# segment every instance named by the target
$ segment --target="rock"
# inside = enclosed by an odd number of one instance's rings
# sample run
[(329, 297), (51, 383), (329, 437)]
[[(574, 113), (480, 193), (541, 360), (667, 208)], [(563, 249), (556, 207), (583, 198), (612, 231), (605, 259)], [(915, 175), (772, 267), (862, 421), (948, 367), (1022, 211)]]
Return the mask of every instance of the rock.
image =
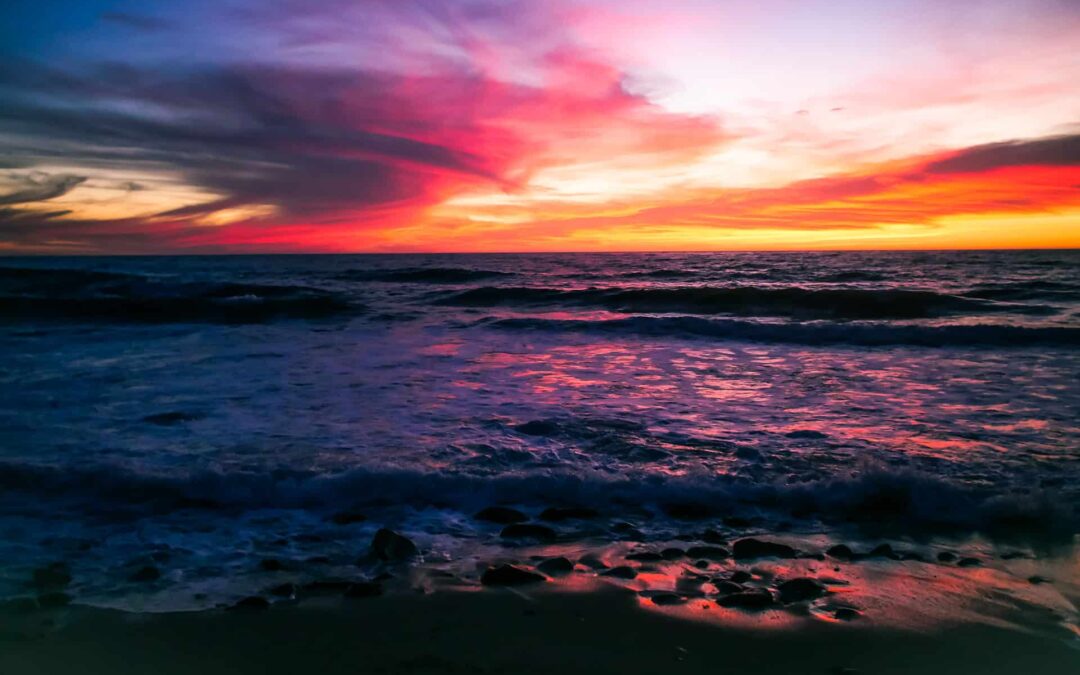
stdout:
[(707, 529), (701, 534), (701, 540), (709, 544), (725, 546), (728, 543), (725, 537), (715, 530)]
[(752, 538), (745, 538), (735, 542), (733, 548), (733, 554), (736, 559), (750, 559), (764, 557), (772, 557), (792, 559), (796, 557), (797, 551), (793, 548), (784, 544), (760, 540)]
[(271, 587), (267, 592), (277, 597), (281, 597), (290, 598), (295, 596), (297, 590), (295, 584), (291, 583), (285, 583)]
[(539, 517), (543, 520), (555, 522), (559, 522), (571, 519), (591, 519), (599, 516), (599, 512), (594, 509), (586, 507), (549, 507), (542, 512)]
[(474, 515), (474, 519), (505, 525), (527, 521), (529, 517), (519, 510), (507, 507), (497, 506), (490, 506), (481, 510)]
[(379, 560), (393, 562), (408, 560), (419, 555), (419, 551), (413, 542), (407, 538), (387, 528), (382, 528), (375, 533), (370, 548), (370, 553)]
[(920, 553), (912, 551), (906, 551), (900, 553), (900, 560), (907, 561), (912, 561), (921, 562), (925, 561), (925, 557)]
[(772, 594), (766, 590), (760, 589), (754, 589), (728, 595), (722, 597), (717, 600), (717, 604), (723, 607), (757, 610), (765, 609), (774, 606), (776, 603)]
[(685, 604), (686, 599), (679, 595), (674, 593), (663, 592), (649, 596), (649, 598), (653, 604), (660, 606), (669, 606)]
[(665, 505), (664, 508), (665, 513), (672, 518), (684, 520), (701, 520), (710, 517), (715, 512), (705, 504), (689, 502), (691, 503), (674, 503)]
[(558, 423), (552, 420), (535, 420), (514, 426), (514, 428), (517, 432), (528, 435), (539, 436), (551, 436), (559, 433), (559, 427)]
[(542, 575), (511, 565), (505, 564), (494, 568), (489, 568), (482, 574), (481, 583), (487, 586), (512, 586), (536, 583), (546, 581)]
[(715, 580), (713, 584), (719, 595), (729, 595), (742, 592), (746, 590), (742, 585), (728, 580)]
[(228, 608), (231, 610), (264, 610), (269, 608), (270, 604), (268, 600), (260, 596), (249, 596), (238, 601)]
[(1037, 575), (1035, 575), (1028, 578), (1029, 583), (1036, 585), (1050, 582), (1050, 580), (1044, 577)]
[(55, 591), (48, 592), (38, 595), (37, 602), (40, 608), (45, 609), (53, 609), (67, 606), (73, 599), (69, 594), (62, 592)]
[(1023, 558), (1028, 558), (1027, 554), (1021, 551), (1009, 551), (1000, 555), (1001, 560), (1011, 560)]
[(852, 549), (846, 545), (842, 544), (838, 544), (831, 547), (826, 551), (826, 555), (835, 559), (845, 561), (849, 561), (853, 559), (855, 555)]
[(796, 602), (811, 600), (824, 596), (827, 592), (826, 587), (819, 582), (813, 579), (804, 577), (800, 577), (783, 582), (777, 588), (779, 595), (780, 601), (786, 604)]
[(367, 582), (359, 582), (351, 584), (344, 592), (345, 597), (350, 598), (365, 598), (376, 597), (382, 595), (383, 590), (381, 585), (375, 582), (365, 581)]
[(549, 576), (559, 576), (571, 573), (574, 569), (574, 564), (568, 559), (564, 557), (556, 557), (542, 561), (537, 565), (537, 569)]
[(839, 620), (848, 621), (857, 619), (861, 616), (861, 612), (853, 608), (847, 607), (839, 607), (834, 612), (834, 617)]
[(284, 563), (277, 559), (270, 558), (264, 559), (260, 562), (260, 568), (264, 571), (270, 572), (281, 571), (285, 569)]
[(71, 583), (72, 577), (68, 565), (62, 562), (56, 562), (44, 567), (35, 569), (33, 573), (33, 581), (35, 586), (40, 590), (64, 588)]
[(142, 567), (133, 573), (128, 578), (129, 581), (143, 583), (157, 581), (161, 576), (160, 570), (156, 567), (147, 565)]
[(729, 577), (731, 581), (741, 584), (749, 581), (754, 577), (751, 573), (744, 570), (736, 570)]
[(701, 559), (694, 562), (694, 566), (699, 569), (708, 569), (710, 565), (709, 560)]
[(601, 573), (602, 576), (611, 577), (629, 580), (636, 578), (638, 573), (634, 568), (627, 566), (616, 566)]
[(342, 511), (334, 514), (331, 518), (331, 520), (334, 524), (343, 526), (363, 522), (367, 520), (367, 517), (362, 513), (351, 511)]
[(687, 557), (704, 559), (716, 561), (727, 559), (731, 557), (731, 552), (722, 547), (712, 546), (697, 546), (687, 549), (686, 553)]
[(501, 538), (514, 539), (533, 539), (547, 541), (552, 541), (556, 539), (557, 535), (555, 530), (545, 526), (536, 524), (520, 523), (515, 523), (504, 527), (500, 534)]
[(954, 562), (957, 558), (957, 555), (954, 553), (946, 551), (939, 553), (936, 557), (939, 562), (946, 563)]
[(879, 545), (866, 554), (865, 557), (870, 558), (884, 558), (892, 560), (899, 560), (900, 556), (893, 549), (890, 544), (885, 543)]
[(686, 556), (685, 551), (679, 548), (674, 547), (670, 547), (662, 550), (660, 554), (664, 560), (675, 560)]
[(651, 551), (641, 551), (628, 554), (624, 557), (628, 560), (640, 562), (660, 562), (666, 559), (661, 554)]
[(980, 566), (983, 562), (977, 558), (971, 557), (960, 558), (956, 563), (958, 567), (969, 567)]

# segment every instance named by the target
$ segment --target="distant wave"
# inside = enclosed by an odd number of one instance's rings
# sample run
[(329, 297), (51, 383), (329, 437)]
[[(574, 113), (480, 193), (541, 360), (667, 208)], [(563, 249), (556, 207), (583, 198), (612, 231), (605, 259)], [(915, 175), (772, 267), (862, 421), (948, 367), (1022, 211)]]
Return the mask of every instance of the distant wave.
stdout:
[(352, 281), (388, 282), (401, 283), (462, 283), (489, 279), (501, 277), (512, 276), (513, 273), (490, 270), (463, 268), (435, 267), (403, 268), (379, 270), (364, 270), (360, 269), (350, 270), (337, 275), (337, 279)]
[(629, 317), (620, 319), (594, 320), (529, 318), (510, 318), (491, 321), (486, 324), (501, 329), (589, 332), (666, 337), (703, 337), (727, 340), (812, 345), (839, 345), (872, 346), (904, 345), (934, 347), (965, 346), (1021, 347), (1032, 346), (1056, 346), (1080, 348), (1080, 328), (1058, 327), (1027, 327), (1000, 325), (917, 326), (852, 324), (765, 324), (734, 320), (719, 320), (694, 317)]
[(739, 287), (707, 287), (563, 290), (531, 287), (484, 287), (467, 290), (436, 300), (438, 304), (461, 306), (592, 306), (612, 311), (641, 313), (730, 314), (740, 316), (770, 316), (847, 319), (907, 319), (928, 318), (953, 314), (1007, 311), (1040, 314), (1049, 311), (1041, 306), (1015, 305), (1003, 306), (984, 300), (920, 290), (885, 289), (808, 289), (796, 287), (779, 288), (743, 286)]
[(11, 319), (33, 319), (168, 323), (178, 322), (251, 323), (287, 318), (313, 319), (361, 309), (340, 296), (326, 291), (299, 286), (269, 285), (246, 283), (179, 281), (157, 279), (131, 274), (68, 269), (44, 269), (0, 268), (0, 316)]
[(1080, 300), (1080, 283), (1070, 283), (1046, 280), (1033, 280), (1029, 281), (1007, 284), (982, 286), (963, 293), (967, 297), (972, 297), (982, 299), (1004, 301), (1021, 301), (1037, 299), (1042, 300)]
[(851, 475), (794, 484), (762, 482), (733, 476), (706, 473), (683, 475), (646, 474), (617, 477), (581, 470), (489, 476), (443, 471), (421, 471), (398, 468), (366, 467), (333, 474), (288, 470), (248, 473), (196, 472), (177, 475), (149, 474), (111, 465), (60, 467), (0, 462), (0, 482), (5, 498), (16, 498), (26, 509), (47, 508), (52, 499), (82, 503), (87, 510), (142, 505), (154, 513), (176, 508), (274, 508), (335, 509), (367, 505), (400, 505), (456, 509), (467, 513), (494, 502), (538, 506), (562, 503), (588, 505), (613, 514), (623, 512), (626, 503), (662, 509), (670, 505), (691, 503), (717, 515), (750, 508), (785, 513), (799, 512), (844, 522), (871, 520), (875, 526), (890, 526), (911, 531), (946, 528), (1019, 536), (1071, 535), (1077, 526), (1076, 515), (1066, 500), (1052, 500), (1050, 496), (1031, 492), (1022, 497), (964, 485), (933, 476), (909, 471), (869, 466)]

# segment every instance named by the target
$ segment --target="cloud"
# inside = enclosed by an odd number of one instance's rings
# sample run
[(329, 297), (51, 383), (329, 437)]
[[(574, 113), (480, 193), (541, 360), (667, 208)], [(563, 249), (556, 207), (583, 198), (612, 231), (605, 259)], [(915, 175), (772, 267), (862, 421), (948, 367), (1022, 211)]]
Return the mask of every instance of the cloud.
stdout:
[(1080, 166), (1080, 133), (1028, 140), (1018, 140), (982, 145), (965, 149), (939, 160), (931, 162), (924, 167), (925, 172), (938, 174), (984, 172), (1005, 167), (1028, 166)]
[(63, 175), (50, 175), (39, 173), (29, 173), (27, 174), (10, 174), (0, 177), (0, 190), (11, 190), (5, 193), (0, 193), (0, 205), (9, 205), (44, 201), (64, 195), (80, 184), (87, 180), (87, 176)]

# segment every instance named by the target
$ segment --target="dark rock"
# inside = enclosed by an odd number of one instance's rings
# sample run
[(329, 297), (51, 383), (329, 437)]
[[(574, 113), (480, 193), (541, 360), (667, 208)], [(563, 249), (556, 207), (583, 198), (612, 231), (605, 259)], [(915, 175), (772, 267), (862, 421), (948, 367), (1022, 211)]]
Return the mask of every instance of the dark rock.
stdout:
[(481, 578), (481, 584), (489, 586), (512, 586), (536, 583), (545, 581), (545, 576), (511, 565), (505, 564), (494, 568), (487, 568)]
[(270, 572), (281, 571), (285, 569), (284, 563), (277, 559), (270, 558), (264, 559), (260, 562), (260, 568), (264, 571)]
[(842, 544), (831, 546), (826, 552), (827, 555), (838, 560), (849, 561), (853, 559), (855, 555), (852, 549), (846, 545)]
[(72, 578), (70, 571), (66, 563), (60, 562), (56, 562), (44, 567), (35, 569), (33, 573), (33, 581), (35, 586), (40, 590), (65, 588), (71, 582)]
[(1024, 558), (1029, 557), (1024, 552), (1020, 551), (1012, 551), (1001, 554), (1000, 558), (1003, 560), (1010, 560)]
[(730, 576), (730, 580), (736, 583), (745, 583), (749, 581), (753, 578), (752, 574), (744, 570), (735, 570)]
[(490, 506), (481, 510), (474, 515), (475, 519), (504, 525), (528, 521), (528, 516), (520, 511), (512, 508), (499, 506)]
[(264, 610), (270, 608), (270, 602), (266, 599), (260, 596), (251, 596), (241, 599), (228, 608), (234, 610)]
[(514, 429), (520, 433), (536, 436), (551, 436), (557, 434), (560, 428), (557, 422), (550, 420), (534, 420), (515, 426)]
[(157, 581), (161, 576), (160, 570), (154, 566), (143, 566), (128, 577), (128, 580), (134, 582), (143, 582), (141, 583)]
[(816, 599), (823, 596), (827, 593), (827, 589), (819, 582), (810, 578), (802, 577), (783, 582), (777, 588), (781, 602), (786, 604), (790, 603)]
[(625, 559), (640, 562), (660, 562), (664, 560), (664, 558), (661, 554), (651, 551), (642, 551), (626, 554)]
[(644, 533), (639, 529), (629, 523), (623, 522), (618, 522), (611, 525), (611, 530), (621, 535), (625, 539), (641, 541), (645, 537)]
[(284, 597), (289, 598), (295, 596), (297, 590), (295, 584), (291, 583), (285, 583), (271, 587), (267, 592), (277, 597)]
[(540, 562), (536, 567), (543, 573), (550, 576), (559, 576), (571, 573), (574, 569), (574, 565), (571, 561), (564, 557), (555, 557)]
[(701, 559), (694, 562), (694, 566), (699, 569), (708, 569), (711, 563), (707, 560)]
[(864, 556), (868, 558), (884, 558), (892, 560), (899, 560), (900, 556), (895, 551), (890, 544), (885, 543), (877, 546)]
[(336, 513), (331, 517), (331, 521), (337, 525), (348, 525), (363, 522), (367, 520), (367, 517), (363, 513), (351, 511), (345, 511)]
[(370, 553), (379, 560), (394, 562), (407, 560), (419, 556), (419, 551), (413, 542), (407, 538), (387, 528), (382, 528), (375, 533), (370, 548)]
[(793, 548), (784, 544), (760, 540), (752, 538), (745, 538), (735, 542), (733, 548), (733, 554), (736, 559), (750, 559), (764, 557), (773, 557), (790, 559), (796, 557), (797, 551)]
[(536, 524), (520, 523), (507, 525), (501, 532), (500, 537), (510, 539), (533, 539), (547, 541), (553, 541), (557, 536), (555, 530), (545, 526)]
[(939, 562), (946, 563), (954, 562), (957, 558), (957, 555), (954, 553), (946, 551), (939, 553), (936, 557)]
[(628, 580), (636, 578), (638, 573), (634, 568), (627, 566), (616, 566), (601, 573), (602, 576), (624, 579)]
[(674, 547), (670, 547), (662, 550), (660, 554), (664, 560), (675, 560), (686, 556), (685, 551), (679, 548)]
[(701, 534), (701, 540), (709, 544), (720, 545), (727, 545), (727, 541), (725, 537), (715, 530), (707, 529)]
[(653, 604), (660, 606), (669, 606), (685, 604), (686, 600), (684, 597), (674, 593), (663, 592), (650, 596), (649, 598)]
[(344, 592), (345, 597), (350, 598), (365, 598), (376, 597), (382, 595), (383, 590), (381, 585), (375, 582), (359, 582), (351, 584)]
[(43, 609), (53, 609), (67, 606), (73, 599), (69, 594), (62, 592), (54, 591), (41, 594), (37, 597), (37, 604)]
[(834, 617), (839, 620), (848, 621), (857, 619), (861, 616), (861, 612), (856, 609), (848, 607), (839, 607), (834, 612)]
[(760, 589), (755, 589), (732, 594), (721, 597), (717, 600), (717, 604), (724, 607), (736, 608), (754, 610), (759, 610), (771, 607), (776, 604), (774, 597), (770, 592)]
[(969, 567), (980, 566), (982, 563), (982, 561), (976, 558), (972, 557), (965, 557), (957, 561), (957, 566), (962, 567)]
[(718, 580), (713, 582), (713, 583), (719, 595), (729, 595), (742, 592), (746, 590), (743, 586), (732, 581), (724, 580)]
[(709, 517), (714, 514), (714, 510), (704, 504), (691, 502), (689, 503), (674, 503), (665, 505), (664, 508), (665, 513), (672, 518), (684, 520), (701, 520)]
[(599, 513), (594, 509), (586, 507), (549, 507), (542, 512), (539, 517), (543, 520), (555, 522), (559, 522), (571, 519), (590, 519), (598, 517)]
[(1029, 583), (1036, 585), (1050, 582), (1050, 580), (1044, 577), (1037, 575), (1035, 575), (1028, 578)]
[(687, 549), (686, 554), (688, 557), (712, 560), (717, 561), (727, 559), (731, 557), (731, 553), (725, 548), (714, 546), (697, 546)]

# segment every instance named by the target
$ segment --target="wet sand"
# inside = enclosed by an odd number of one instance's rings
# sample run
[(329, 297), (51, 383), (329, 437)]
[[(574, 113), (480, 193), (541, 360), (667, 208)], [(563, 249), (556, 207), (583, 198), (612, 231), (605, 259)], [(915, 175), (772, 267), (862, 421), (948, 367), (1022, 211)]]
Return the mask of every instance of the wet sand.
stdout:
[(943, 625), (931, 630), (913, 631), (882, 628), (869, 621), (830, 623), (805, 618), (781, 628), (742, 628), (681, 619), (641, 608), (634, 594), (616, 587), (590, 592), (492, 590), (389, 596), (359, 599), (320, 598), (269, 609), (150, 614), (72, 607), (56, 613), (8, 617), (0, 643), (0, 673), (7, 675), (170, 673), (350, 673), (709, 673), (922, 673), (1045, 674), (1080, 672), (1080, 650), (1060, 640), (984, 625)]

